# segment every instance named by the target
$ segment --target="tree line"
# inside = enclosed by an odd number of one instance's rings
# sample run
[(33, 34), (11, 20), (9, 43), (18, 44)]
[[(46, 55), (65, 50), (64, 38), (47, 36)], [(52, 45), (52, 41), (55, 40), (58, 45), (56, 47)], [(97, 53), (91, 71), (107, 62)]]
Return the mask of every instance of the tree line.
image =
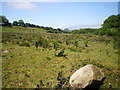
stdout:
[(91, 33), (97, 35), (101, 35), (101, 36), (105, 35), (112, 36), (116, 36), (120, 35), (120, 31), (119, 33), (120, 27), (120, 14), (116, 15), (112, 15), (107, 18), (103, 23), (101, 28), (95, 29), (88, 28), (76, 30), (74, 30), (70, 33), (76, 34), (87, 33)]
[(120, 35), (119, 31), (120, 27), (120, 14), (116, 15), (112, 15), (107, 18), (103, 23), (101, 28), (97, 29), (85, 28), (86, 29), (73, 30), (71, 31), (67, 28), (66, 28), (63, 30), (59, 28), (55, 29), (54, 29), (51, 27), (46, 27), (33, 24), (29, 23), (26, 23), (22, 20), (17, 21), (13, 21), (13, 23), (10, 23), (8, 19), (4, 16), (0, 16), (0, 25), (5, 26), (10, 26), (8, 27), (16, 26), (29, 27), (40, 28), (46, 30), (47, 30), (48, 33), (65, 33), (78, 34), (91, 33), (97, 35), (105, 35), (112, 36), (116, 36)]
[(51, 27), (47, 27), (46, 25), (46, 27), (33, 24), (29, 23), (26, 23), (21, 19), (17, 21), (13, 21), (13, 23), (10, 23), (8, 19), (4, 16), (0, 16), (0, 26), (6, 26), (10, 27), (15, 26), (30, 27), (39, 28), (46, 30), (47, 30), (48, 33), (62, 33), (63, 31), (63, 30), (59, 28), (55, 29)]

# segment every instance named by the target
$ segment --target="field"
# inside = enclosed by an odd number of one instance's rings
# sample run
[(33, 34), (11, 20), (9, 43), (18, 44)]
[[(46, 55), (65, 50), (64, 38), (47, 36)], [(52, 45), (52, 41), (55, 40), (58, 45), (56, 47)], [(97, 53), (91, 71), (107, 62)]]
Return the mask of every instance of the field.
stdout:
[[(11, 28), (7, 27), (3, 27), (2, 32), (2, 63), (2, 87), (5, 88), (37, 88), (38, 85), (43, 88), (54, 88), (58, 87), (59, 80), (57, 80), (58, 76), (58, 73), (62, 71), (62, 78), (65, 78), (66, 82), (63, 86), (63, 88), (65, 88), (69, 87), (69, 77), (78, 69), (87, 64), (93, 64), (101, 68), (104, 73), (106, 77), (106, 79), (104, 83), (101, 88), (120, 88), (119, 84), (118, 86), (119, 81), (118, 68), (118, 51), (115, 47), (113, 38), (111, 37), (105, 36), (101, 36), (89, 34), (63, 34), (65, 33), (58, 34), (54, 34), (46, 33), (46, 31), (41, 29), (20, 27), (16, 26)], [(36, 42), (39, 42), (40, 46), (36, 49)]]

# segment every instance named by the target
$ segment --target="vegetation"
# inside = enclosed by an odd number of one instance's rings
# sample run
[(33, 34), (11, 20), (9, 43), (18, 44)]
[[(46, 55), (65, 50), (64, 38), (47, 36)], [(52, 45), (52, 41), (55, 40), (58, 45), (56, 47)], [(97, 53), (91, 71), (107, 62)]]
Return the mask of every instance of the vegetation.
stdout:
[(120, 33), (119, 32), (120, 24), (119, 26), (120, 20), (120, 14), (116, 15), (113, 15), (107, 18), (103, 23), (101, 28), (97, 29), (91, 29), (89, 28), (77, 30), (73, 30), (72, 33), (75, 34), (87, 33), (91, 33), (97, 35), (103, 35), (114, 36), (118, 36)]
[(18, 21), (13, 21), (13, 23), (10, 23), (8, 19), (4, 16), (0, 16), (0, 25), (3, 26), (9, 26), (7, 27), (16, 26), (29, 27), (35, 28), (39, 28), (42, 29), (47, 30), (48, 33), (62, 33), (63, 31), (63, 30), (59, 28), (55, 29), (54, 29), (51, 27), (46, 27), (33, 24), (27, 23), (26, 23), (21, 19)]
[[(111, 35), (107, 34), (106, 30), (110, 29), (110, 31), (119, 28), (116, 23), (115, 26), (112, 26), (106, 25), (109, 20), (109, 18), (105, 20), (105, 21), (102, 28), (98, 29), (87, 29), (83, 29), (83, 31), (78, 30), (70, 32), (66, 31), (58, 34), (59, 33), (48, 33), (49, 29), (47, 30), (42, 28), (30, 27), (28, 23), (27, 25), (29, 26), (23, 26), (23, 22), (26, 23), (23, 21), (14, 21), (14, 24), (10, 27), (5, 27), (3, 24), (2, 31), (2, 39), (0, 43), (4, 47), (1, 49), (2, 55), (1, 54), (2, 59), (2, 70), (3, 68), (2, 78), (3, 88), (54, 88), (58, 89), (59, 88), (63, 88), (68, 89), (69, 87), (69, 79), (72, 74), (78, 69), (83, 66), (87, 64), (93, 64), (97, 66), (102, 69), (103, 72), (105, 73), (106, 79), (104, 83), (101, 88), (120, 88), (119, 84), (119, 79), (120, 77), (118, 71), (118, 63), (119, 65), (118, 57), (118, 53), (119, 53), (118, 49), (120, 45), (118, 41), (119, 40), (120, 40), (117, 35), (119, 35), (118, 33), (116, 34), (111, 33)], [(116, 16), (120, 15), (117, 15), (113, 17), (112, 16), (113, 20)], [(85, 30), (84, 34), (83, 32)], [(79, 33), (76, 32), (78, 31)]]
[(8, 19), (4, 16), (0, 16), (0, 25), (4, 26), (8, 26), (11, 27), (12, 26)]

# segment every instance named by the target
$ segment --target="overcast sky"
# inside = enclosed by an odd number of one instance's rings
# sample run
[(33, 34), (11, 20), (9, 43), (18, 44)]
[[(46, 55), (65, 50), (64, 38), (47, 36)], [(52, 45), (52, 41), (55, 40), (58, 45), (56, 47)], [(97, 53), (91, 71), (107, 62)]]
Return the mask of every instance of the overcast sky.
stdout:
[[(55, 28), (63, 28), (61, 29), (67, 28), (71, 29), (86, 28), (99, 28), (105, 19), (112, 15), (117, 15), (118, 13), (118, 4), (117, 0), (114, 2), (111, 0), (106, 0), (112, 2), (88, 2), (85, 0), (87, 2), (47, 2), (49, 0), (44, 0), (45, 2), (38, 2), (38, 0), (33, 0), (37, 2), (29, 2), (22, 0), (22, 1), (24, 2), (20, 2), (21, 0), (18, 0), (19, 2), (14, 2), (14, 0), (11, 1), (13, 2), (7, 2), (11, 0), (6, 0), (6, 2), (0, 2), (2, 3), (2, 13), (0, 13), (1, 15), (5, 15), (10, 21), (10, 22), (17, 21), (21, 19), (25, 20), (23, 21), (29, 23), (37, 24), (41, 26), (49, 26)], [(68, 0), (71, 1), (73, 0)], [(5, 0), (1, 0), (3, 1)], [(52, 0), (54, 1), (56, 0)], [(61, 0), (57, 0), (59, 1)]]

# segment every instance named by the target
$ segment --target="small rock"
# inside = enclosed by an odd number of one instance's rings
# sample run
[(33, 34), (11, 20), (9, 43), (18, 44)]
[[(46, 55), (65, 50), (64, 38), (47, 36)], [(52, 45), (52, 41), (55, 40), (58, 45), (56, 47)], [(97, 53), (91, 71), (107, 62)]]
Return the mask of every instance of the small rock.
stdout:
[(4, 53), (8, 53), (10, 51), (6, 50), (4, 51), (2, 52)]

